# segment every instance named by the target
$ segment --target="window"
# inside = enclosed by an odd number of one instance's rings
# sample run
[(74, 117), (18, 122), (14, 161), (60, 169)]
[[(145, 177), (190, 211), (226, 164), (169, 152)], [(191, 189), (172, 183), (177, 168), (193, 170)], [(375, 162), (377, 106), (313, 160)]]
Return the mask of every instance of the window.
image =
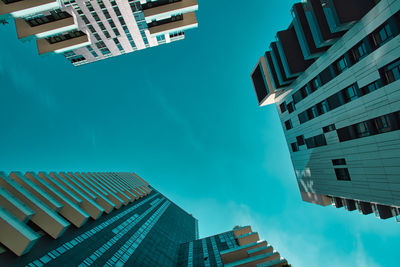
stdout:
[(400, 111), (396, 111), (398, 112), (391, 113), (381, 116), (365, 121), (342, 128), (337, 130), (339, 141), (342, 142), (365, 137), (384, 133), (393, 131), (400, 130)]
[(351, 181), (349, 172), (347, 168), (336, 168), (334, 169), (336, 176), (337, 180), (347, 181)]
[(324, 84), (328, 83), (328, 82), (334, 78), (334, 72), (332, 71), (331, 66), (328, 66), (325, 70), (320, 73), (319, 76), (321, 80), (321, 83)]
[(296, 92), (292, 95), (292, 97), (294, 104), (297, 104), (298, 103), (304, 98), (301, 93), (301, 90)]
[(329, 109), (330, 110), (332, 110), (344, 104), (344, 101), (341, 94), (335, 94), (326, 99), (328, 103)]
[(295, 142), (293, 143), (291, 143), (291, 147), (293, 152), (295, 152), (299, 151), (299, 148), (297, 143)]
[(284, 113), (286, 110), (286, 104), (284, 101), (281, 105), (280, 103), (280, 109), (281, 113)]
[(385, 84), (388, 84), (400, 79), (400, 59), (397, 59), (397, 60), (389, 64), (381, 69), (381, 75), (385, 82)]
[(328, 112), (329, 110), (329, 108), (327, 100), (325, 100), (321, 102), (316, 105), (317, 112), (319, 116)]
[(369, 133), (367, 122), (362, 122), (355, 125), (354, 124), (354, 129), (357, 137), (359, 138), (368, 136), (370, 135), (370, 131)]
[(357, 62), (361, 59), (367, 55), (367, 51), (366, 46), (364, 42), (365, 41), (361, 41), (361, 42), (357, 44), (354, 48), (351, 49), (351, 58), (353, 62), (353, 64)]
[(371, 34), (372, 45), (376, 48), (381, 46), (388, 41), (393, 37), (393, 33), (391, 29), (390, 25), (387, 21), (385, 24), (378, 28), (375, 32)]
[(305, 144), (304, 135), (300, 135), (302, 136), (297, 136), (296, 139), (298, 145), (301, 146)]
[(333, 65), (336, 76), (340, 74), (349, 67), (349, 64), (346, 55), (340, 57)]
[(292, 125), (291, 120), (287, 120), (286, 122), (285, 120), (285, 124), (286, 130), (290, 130), (292, 127)]
[(336, 159), (332, 160), (332, 163), (334, 166), (339, 165), (346, 165), (346, 162), (344, 158), (340, 158), (342, 159)]
[(311, 82), (310, 80), (309, 87), (311, 91), (311, 92), (315, 92), (321, 85), (318, 77), (314, 78)]
[(308, 121), (309, 120), (308, 118), (307, 111), (305, 111), (299, 114), (298, 115), (299, 120), (300, 124), (302, 124)]
[(362, 97), (363, 96), (380, 88), (381, 86), (382, 88), (382, 81), (383, 80), (379, 79), (378, 80), (365, 86), (360, 89), (360, 93)]
[(50, 38), (46, 38), (47, 41), (51, 44), (52, 44), (64, 41), (70, 39), (78, 37), (85, 35), (83, 32), (79, 31), (73, 31), (66, 33), (49, 37)]
[(356, 84), (353, 85), (343, 90), (342, 91), (342, 96), (345, 103), (351, 102), (353, 100), (358, 98), (358, 94), (357, 91), (358, 88)]
[(293, 112), (294, 110), (293, 102), (290, 102), (289, 104), (288, 102), (287, 109), (289, 113), (289, 114)]
[(323, 134), (309, 138), (305, 139), (305, 144), (306, 142), (307, 149), (309, 149), (313, 148), (327, 145), (325, 137), (325, 135)]
[(389, 115), (385, 115), (374, 119), (375, 126), (377, 130), (377, 132), (381, 133), (390, 132), (392, 129)]
[(324, 133), (327, 133), (335, 130), (336, 129), (335, 124), (331, 124), (322, 128)]

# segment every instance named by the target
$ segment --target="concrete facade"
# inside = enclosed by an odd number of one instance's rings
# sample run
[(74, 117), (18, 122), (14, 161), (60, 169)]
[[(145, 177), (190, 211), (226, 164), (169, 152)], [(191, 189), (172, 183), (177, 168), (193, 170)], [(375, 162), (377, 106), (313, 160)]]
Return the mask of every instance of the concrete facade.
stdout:
[[(294, 5), (293, 12), (295, 29), (303, 55), (313, 60), (309, 67), (289, 79), (284, 67), (287, 63), (284, 52), (269, 51), (259, 62), (267, 62), (268, 68), (265, 72), (264, 79), (276, 80), (272, 85), (265, 83), (268, 92), (263, 91), (254, 78), (256, 69), (251, 74), (260, 106), (275, 102), (289, 149), (302, 199), (306, 201), (324, 206), (331, 204), (338, 208), (343, 207), (350, 211), (358, 209), (362, 214), (375, 213), (377, 217), (384, 219), (395, 216), (399, 219), (400, 197), (400, 92), (400, 75), (399, 71), (400, 57), (400, 2), (393, 0), (369, 1), (365, 2), (349, 1), (356, 16), (350, 16), (345, 4), (340, 1), (308, 1)], [(316, 35), (315, 30), (322, 31), (322, 24), (308, 15), (322, 11), (331, 30), (331, 36), (326, 37), (324, 45)], [(329, 17), (338, 14), (336, 18), (351, 17), (340, 27), (341, 23)], [(281, 69), (270, 57), (281, 57)]]

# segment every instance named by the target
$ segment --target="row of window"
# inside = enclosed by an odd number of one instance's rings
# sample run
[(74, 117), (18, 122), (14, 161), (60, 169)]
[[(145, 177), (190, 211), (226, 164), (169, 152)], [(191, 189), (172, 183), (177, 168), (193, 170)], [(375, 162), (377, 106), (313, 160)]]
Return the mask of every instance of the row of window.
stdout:
[(301, 124), (313, 119), (323, 114), (336, 108), (341, 106), (380, 88), (385, 84), (385, 85), (400, 79), (400, 58), (395, 61), (380, 69), (381, 78), (367, 85), (360, 89), (356, 83), (340, 91), (329, 97), (323, 101), (301, 113), (298, 116), (300, 123)]
[(44, 16), (40, 16), (26, 20), (27, 23), (32, 27), (38, 26), (41, 25), (48, 23), (66, 18), (70, 17), (72, 16), (68, 13), (64, 11), (58, 10), (52, 10), (54, 11), (50, 11), (50, 15)]
[[(136, 214), (134, 214), (122, 223), (129, 221), (129, 224), (124, 226), (123, 228), (117, 227), (111, 231), (116, 234), (114, 237), (108, 240), (101, 246), (85, 259), (83, 261), (84, 266), (89, 266), (93, 264), (97, 259), (109, 251), (114, 245), (119, 243), (122, 238), (130, 232), (140, 221), (154, 210), (158, 206), (152, 206), (149, 208), (139, 216)], [(170, 201), (166, 200), (163, 205)], [(159, 203), (165, 200), (163, 199)]]
[(160, 6), (173, 3), (183, 1), (181, 0), (159, 0), (157, 1), (149, 1), (146, 3), (142, 5), (143, 10), (144, 10), (157, 7)]
[(74, 30), (76, 31), (71, 31), (67, 33), (64, 33), (46, 38), (47, 41), (51, 44), (52, 44), (75, 38), (86, 35), (82, 31), (78, 31)]
[[(380, 69), (381, 78), (359, 89), (356, 83), (342, 90), (323, 101), (303, 112), (298, 115), (299, 120), (301, 124), (305, 122), (321, 115), (342, 105), (376, 90), (384, 85), (388, 84), (400, 79), (400, 58)], [(345, 141), (362, 137), (367, 134), (369, 135), (378, 134), (387, 130), (382, 129), (382, 119), (378, 120), (375, 118), (368, 123), (365, 122), (342, 128), (338, 130), (339, 140)], [(298, 151), (300, 146), (305, 143), (300, 141), (299, 137), (305, 138), (302, 136), (295, 137), (298, 141), (290, 144), (293, 152)], [(325, 133), (336, 130), (335, 123), (327, 126), (323, 127), (323, 132)], [(290, 119), (285, 122), (285, 127), (287, 131), (293, 127)], [(373, 130), (367, 131), (366, 126)], [(379, 126), (374, 127), (371, 125), (376, 125), (378, 122)], [(389, 116), (389, 122), (393, 116)]]
[(146, 222), (141, 225), (141, 226), (124, 244), (105, 264), (111, 266), (122, 266), (126, 264), (130, 257), (134, 254), (136, 250), (152, 229), (164, 213), (168, 208), (172, 202), (167, 201), (148, 218)]
[[(363, 58), (399, 34), (400, 24), (400, 12), (398, 12), (370, 34), (324, 70), (300, 89), (292, 95), (293, 101), (287, 104), (283, 102), (280, 107), (282, 113), (288, 110), (290, 113), (294, 111), (294, 106), (309, 95), (353, 65), (360, 61)], [(289, 109), (290, 104), (292, 107)]]
[(310, 149), (318, 147), (327, 145), (326, 139), (324, 134), (321, 134), (308, 138), (305, 139), (303, 135), (299, 136), (296, 137), (296, 142), (291, 143), (291, 147), (293, 152), (295, 152), (299, 151), (299, 147), (303, 145), (306, 145), (307, 149)]
[(384, 115), (371, 119), (358, 123), (345, 127), (341, 128), (337, 130), (338, 137), (340, 142), (343, 142), (356, 139), (380, 134), (388, 132), (400, 130), (400, 111), (395, 112)]
[(65, 243), (60, 245), (58, 248), (54, 249), (46, 254), (42, 257), (27, 265), (30, 266), (42, 266), (48, 263), (54, 259), (67, 252), (86, 240), (90, 238), (94, 235), (98, 233), (107, 227), (113, 224), (126, 215), (131, 212), (132, 212), (150, 200), (160, 194), (156, 193), (130, 208), (109, 219), (94, 227), (84, 232), (77, 236), (73, 239)]

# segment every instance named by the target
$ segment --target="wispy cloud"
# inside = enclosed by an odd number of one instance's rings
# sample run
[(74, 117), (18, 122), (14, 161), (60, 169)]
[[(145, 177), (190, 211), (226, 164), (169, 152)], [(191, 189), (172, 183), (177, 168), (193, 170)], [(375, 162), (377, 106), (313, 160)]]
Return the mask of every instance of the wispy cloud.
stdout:
[[(178, 111), (169, 101), (167, 97), (163, 93), (160, 89), (157, 93), (153, 94), (154, 100), (158, 106), (162, 108), (165, 112), (176, 124), (176, 129), (184, 134), (184, 136), (192, 146), (192, 147), (198, 151), (203, 151), (204, 147), (196, 136), (193, 130), (189, 119), (185, 117), (183, 113)], [(152, 79), (148, 78), (146, 81), (148, 85), (149, 91), (151, 91), (150, 88), (154, 89), (160, 86), (153, 83)]]
[(14, 90), (18, 94), (32, 99), (32, 102), (35, 102), (43, 108), (44, 107), (52, 111), (56, 110), (58, 106), (54, 94), (50, 91), (57, 88), (49, 88), (49, 83), (38, 82), (39, 80), (28, 67), (30, 67), (25, 64), (21, 64), (21, 62), (17, 62), (9, 55), (5, 53), (0, 55), (0, 71), (11, 83), (10, 87), (1, 88), (5, 91), (8, 90)]
[(298, 230), (283, 227), (279, 220), (272, 220), (268, 218), (268, 214), (261, 214), (253, 211), (247, 206), (243, 204), (232, 203), (229, 206), (232, 213), (232, 224), (235, 223), (242, 225), (251, 225), (253, 229), (259, 233), (260, 237), (265, 239), (284, 257), (295, 266), (302, 267), (324, 266), (331, 267), (342, 266), (371, 267), (380, 266), (366, 253), (359, 233), (356, 234), (356, 240), (355, 249), (351, 251), (345, 251), (338, 249), (337, 245), (334, 241), (327, 238), (321, 233), (314, 234), (298, 232)]

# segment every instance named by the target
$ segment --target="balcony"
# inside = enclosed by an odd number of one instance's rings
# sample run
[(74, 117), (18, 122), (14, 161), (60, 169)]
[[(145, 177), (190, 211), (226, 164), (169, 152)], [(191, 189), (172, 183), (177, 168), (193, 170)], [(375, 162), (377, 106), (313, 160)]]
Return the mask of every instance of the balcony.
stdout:
[(54, 13), (56, 14), (29, 20), (20, 19), (16, 19), (15, 22), (17, 33), (18, 39), (26, 38), (26, 37), (35, 35), (37, 37), (42, 38), (59, 33), (70, 31), (77, 28), (74, 22), (74, 18), (66, 12)]
[(197, 18), (196, 17), (195, 12), (190, 12), (180, 15), (174, 16), (170, 18), (159, 21), (154, 21), (147, 26), (149, 26), (149, 30), (151, 35), (157, 35), (174, 32), (179, 31), (183, 31), (187, 29), (194, 28), (198, 26)]
[(21, 1), (0, 0), (0, 15), (10, 14), (14, 17), (20, 17), (28, 15), (32, 13), (37, 13), (52, 9), (58, 8), (60, 6), (56, 0), (19, 0)]
[(238, 236), (237, 238), (239, 245), (240, 246), (241, 246), (256, 242), (259, 240), (259, 236), (257, 232), (251, 232), (246, 234)]
[(38, 51), (40, 55), (45, 54), (50, 52), (61, 53), (70, 50), (76, 49), (90, 44), (90, 42), (87, 35), (82, 32), (78, 31), (73, 31), (75, 32), (70, 32), (65, 34), (54, 36), (48, 38), (42, 39), (37, 39)]
[(264, 240), (263, 240), (258, 241), (244, 246), (236, 247), (231, 249), (225, 250), (220, 252), (221, 258), (224, 264), (230, 263), (236, 261), (246, 258), (253, 255), (249, 255), (249, 251), (261, 248), (261, 249), (272, 248), (272, 247), (267, 245), (269, 244)]
[(269, 265), (262, 265), (265, 266), (282, 266), (283, 260), (278, 252), (272, 251), (274, 252), (271, 252), (255, 256), (247, 258), (237, 261), (223, 265), (226, 267), (241, 266), (243, 267), (248, 266), (258, 266), (258, 264), (271, 264)]
[(181, 14), (191, 12), (198, 10), (198, 5), (197, 0), (180, 0), (182, 1), (177, 1), (172, 3), (168, 3), (161, 5), (149, 7), (147, 6), (143, 6), (144, 10), (143, 11), (147, 22), (149, 23), (154, 20), (160, 20), (164, 18), (170, 17), (177, 14)]

